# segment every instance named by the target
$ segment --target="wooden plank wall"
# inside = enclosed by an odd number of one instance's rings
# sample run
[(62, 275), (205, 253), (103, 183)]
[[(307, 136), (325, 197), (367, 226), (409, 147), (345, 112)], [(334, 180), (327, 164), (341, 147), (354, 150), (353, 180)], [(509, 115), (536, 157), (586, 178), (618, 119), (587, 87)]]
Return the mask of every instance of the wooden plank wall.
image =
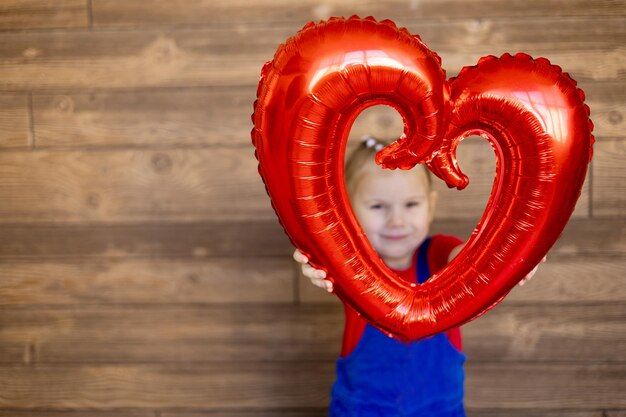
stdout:
[[(242, 416), (325, 416), (342, 325), (341, 307), (334, 298), (304, 282), (290, 258), (291, 247), (277, 223), (258, 175), (249, 139), (250, 117), (260, 68), (280, 43), (310, 20), (355, 14), (389, 18), (417, 33), (441, 56), (449, 76), (484, 55), (522, 51), (547, 58), (567, 69), (586, 92), (595, 125), (595, 157), (573, 219), (535, 278), (488, 314), (465, 327), (468, 415), (473, 416), (626, 417), (626, 274), (624, 218), (626, 214), (626, 136), (624, 132), (626, 109), (626, 3), (622, 0), (308, 0), (214, 1), (104, 0), (3, 0), (0, 10), (0, 416), (36, 417), (83, 416), (155, 417)], [(492, 181), (494, 159), (486, 143), (473, 139), (461, 145), (461, 163), (474, 183), (462, 195), (443, 189), (434, 230), (468, 236), (483, 209)], [(377, 107), (360, 118), (352, 133), (398, 134), (402, 127), (397, 115)]]

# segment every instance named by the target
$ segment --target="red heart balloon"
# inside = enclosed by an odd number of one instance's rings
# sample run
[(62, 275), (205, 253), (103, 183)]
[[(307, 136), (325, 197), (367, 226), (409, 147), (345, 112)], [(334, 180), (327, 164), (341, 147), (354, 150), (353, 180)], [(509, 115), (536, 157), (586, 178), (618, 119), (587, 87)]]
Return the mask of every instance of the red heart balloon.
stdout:
[[(403, 340), (414, 340), (434, 334), (476, 318), (500, 301), (545, 255), (562, 232), (579, 197), (592, 152), (592, 126), (583, 93), (566, 73), (543, 58), (534, 59), (524, 54), (483, 57), (476, 66), (464, 68), (457, 77), (447, 81), (438, 56), (404, 28), (398, 29), (393, 22), (356, 18), (334, 18), (318, 24), (309, 24), (278, 48), (273, 60), (263, 67), (254, 108), (252, 138), (259, 164), (259, 170), (278, 216), (293, 244), (308, 256), (314, 266), (327, 270), (337, 295), (377, 327)], [(481, 220), (460, 254), (445, 268), (421, 285), (406, 283), (386, 267), (370, 245), (352, 211), (344, 182), (344, 156), (348, 134), (355, 119), (364, 109), (380, 103), (394, 107), (406, 123), (403, 136), (377, 154), (377, 162), (385, 167), (408, 169), (422, 162), (449, 185), (462, 189), (469, 182), (459, 169), (454, 155), (460, 140), (470, 135), (481, 135), (491, 143), (497, 156), (497, 172), (489, 203)]]

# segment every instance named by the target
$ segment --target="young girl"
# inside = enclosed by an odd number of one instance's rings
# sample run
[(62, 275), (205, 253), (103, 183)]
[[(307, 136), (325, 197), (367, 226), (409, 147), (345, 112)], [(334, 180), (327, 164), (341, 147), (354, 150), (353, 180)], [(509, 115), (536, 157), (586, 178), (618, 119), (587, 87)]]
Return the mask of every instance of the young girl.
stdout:
[[(336, 380), (333, 386), (330, 413), (331, 417), (390, 417), (397, 416), (464, 417), (463, 395), (464, 374), (463, 367), (466, 357), (463, 352), (460, 329), (456, 328), (417, 342), (405, 343), (389, 337), (369, 324), (349, 307), (345, 306), (345, 325), (341, 353), (336, 365)], [(371, 244), (385, 263), (401, 277), (410, 282), (422, 283), (444, 266), (461, 250), (463, 242), (456, 237), (443, 235), (429, 236), (429, 228), (433, 218), (437, 195), (432, 188), (430, 173), (425, 167), (421, 166), (408, 171), (383, 169), (374, 162), (375, 153), (387, 145), (371, 137), (365, 137), (362, 143), (348, 158), (345, 169), (345, 179), (353, 210)], [(332, 283), (326, 280), (325, 272), (311, 267), (303, 254), (296, 250), (293, 258), (302, 264), (303, 273), (315, 284), (332, 292)], [(533, 271), (524, 280), (531, 279)]]

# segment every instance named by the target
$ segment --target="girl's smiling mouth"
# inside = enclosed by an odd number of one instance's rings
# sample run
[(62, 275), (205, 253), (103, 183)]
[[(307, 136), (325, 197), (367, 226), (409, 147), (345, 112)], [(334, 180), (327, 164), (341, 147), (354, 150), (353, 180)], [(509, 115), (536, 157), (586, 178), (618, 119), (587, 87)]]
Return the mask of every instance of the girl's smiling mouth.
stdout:
[(393, 235), (382, 234), (381, 236), (383, 239), (392, 240), (401, 240), (406, 238), (410, 235), (407, 234)]

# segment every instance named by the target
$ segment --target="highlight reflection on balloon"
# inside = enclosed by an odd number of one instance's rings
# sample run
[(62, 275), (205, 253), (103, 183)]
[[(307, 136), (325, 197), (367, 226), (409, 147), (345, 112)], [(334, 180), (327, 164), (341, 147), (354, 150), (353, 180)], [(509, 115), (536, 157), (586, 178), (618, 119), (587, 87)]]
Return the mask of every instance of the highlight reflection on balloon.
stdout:
[[(261, 174), (275, 210), (292, 243), (310, 258), (313, 265), (326, 271), (334, 283), (335, 293), (374, 325), (400, 339), (413, 340), (429, 336), (476, 318), (499, 302), (546, 254), (563, 230), (579, 197), (592, 151), (592, 127), (583, 94), (569, 76), (543, 58), (534, 59), (524, 54), (482, 57), (476, 66), (463, 68), (457, 77), (447, 80), (438, 55), (428, 49), (420, 39), (391, 22), (351, 16), (308, 25), (278, 48), (273, 60), (263, 67), (254, 108), (252, 137)], [(376, 155), (377, 162), (387, 168), (409, 169), (422, 162), (451, 187), (464, 188), (469, 181), (458, 166), (455, 155), (458, 144), (468, 135), (480, 135), (491, 143), (497, 158), (497, 172), (490, 200), (481, 219), (460, 255), (423, 285), (411, 286), (396, 276), (382, 262), (364, 236), (350, 206), (344, 180), (344, 156), (348, 134), (355, 119), (366, 108), (384, 103), (396, 109), (404, 120), (404, 135)]]

